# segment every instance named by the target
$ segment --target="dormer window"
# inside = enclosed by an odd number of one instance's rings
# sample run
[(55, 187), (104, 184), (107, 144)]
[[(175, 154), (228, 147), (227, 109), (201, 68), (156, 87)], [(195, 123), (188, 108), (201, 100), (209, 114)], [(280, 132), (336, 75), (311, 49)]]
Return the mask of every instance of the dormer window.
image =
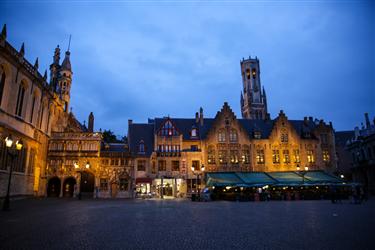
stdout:
[(138, 153), (139, 153), (143, 154), (145, 151), (145, 147), (144, 142), (142, 139), (139, 144)]
[(261, 139), (261, 132), (259, 131), (254, 131), (253, 133), (253, 137), (256, 139)]
[(159, 132), (159, 135), (164, 136), (177, 136), (178, 134), (177, 130), (175, 128), (170, 120), (167, 120), (162, 127)]
[(191, 137), (197, 137), (198, 135), (198, 133), (196, 128), (193, 128), (191, 131)]

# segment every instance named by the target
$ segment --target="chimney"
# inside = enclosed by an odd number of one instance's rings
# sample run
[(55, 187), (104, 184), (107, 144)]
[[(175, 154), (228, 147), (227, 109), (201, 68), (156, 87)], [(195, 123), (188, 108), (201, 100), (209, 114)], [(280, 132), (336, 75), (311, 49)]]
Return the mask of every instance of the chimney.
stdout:
[(93, 112), (90, 112), (88, 120), (88, 132), (93, 132), (94, 130), (94, 117)]
[(203, 108), (201, 106), (200, 108), (200, 116), (199, 121), (200, 119), (200, 125), (203, 126), (204, 122), (203, 112)]
[(128, 126), (130, 126), (133, 122), (133, 120), (132, 119), (128, 119)]
[(195, 117), (195, 121), (198, 125), (199, 121), (199, 114), (200, 113), (196, 112)]
[(371, 125), (370, 122), (369, 118), (368, 113), (363, 114), (365, 115), (366, 127), (368, 129), (369, 129)]

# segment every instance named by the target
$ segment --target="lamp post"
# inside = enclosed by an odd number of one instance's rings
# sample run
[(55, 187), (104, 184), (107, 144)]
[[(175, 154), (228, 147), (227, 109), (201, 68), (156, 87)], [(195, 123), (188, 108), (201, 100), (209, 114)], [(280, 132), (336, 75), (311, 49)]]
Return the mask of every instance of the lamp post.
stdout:
[(192, 166), (191, 169), (194, 175), (196, 175), (196, 193), (198, 193), (198, 200), (200, 197), (200, 190), (198, 185), (198, 181), (202, 175), (203, 174), (199, 173), (201, 172), (203, 172), (204, 172), (205, 168), (203, 164), (202, 164), (199, 172), (197, 172), (199, 171), (198, 169), (195, 174), (195, 168), (196, 167)]
[[(20, 140), (18, 140), (14, 145), (13, 142), (13, 140), (10, 134), (9, 136), (5, 138), (5, 141), (8, 154), (9, 155), (11, 159), (9, 169), (8, 183), (6, 196), (3, 205), (3, 211), (5, 211), (9, 210), (10, 200), (10, 194), (11, 180), (13, 169), (13, 161), (15, 157), (16, 157), (18, 153), (19, 152), (16, 152), (21, 150), (23, 146), (21, 138)], [(13, 145), (15, 146), (12, 148)]]
[(302, 175), (303, 185), (305, 181), (305, 175), (309, 169), (306, 165), (305, 169), (304, 167), (305, 171), (300, 171), (300, 167), (297, 163), (297, 172)]
[[(81, 200), (81, 195), (82, 179), (82, 170), (81, 170), (79, 165), (76, 161), (74, 164), (74, 166), (78, 174), (79, 173), (80, 175), (79, 188), (78, 199)], [(90, 168), (90, 164), (88, 161), (85, 165), (85, 168), (88, 169)]]

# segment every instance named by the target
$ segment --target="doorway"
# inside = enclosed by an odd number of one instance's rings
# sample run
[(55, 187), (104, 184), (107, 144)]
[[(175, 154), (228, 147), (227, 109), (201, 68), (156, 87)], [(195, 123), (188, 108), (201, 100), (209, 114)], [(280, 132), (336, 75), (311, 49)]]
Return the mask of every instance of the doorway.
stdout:
[(81, 179), (80, 186), (81, 194), (88, 194), (88, 195), (93, 193), (94, 192), (95, 178), (93, 174), (89, 172), (84, 171), (82, 172), (81, 173)]
[(63, 187), (63, 197), (73, 197), (74, 189), (76, 182), (75, 178), (71, 177), (70, 177), (66, 179), (65, 179)]
[(59, 197), (60, 193), (61, 183), (60, 179), (57, 177), (53, 177), (48, 181), (47, 194), (48, 197)]

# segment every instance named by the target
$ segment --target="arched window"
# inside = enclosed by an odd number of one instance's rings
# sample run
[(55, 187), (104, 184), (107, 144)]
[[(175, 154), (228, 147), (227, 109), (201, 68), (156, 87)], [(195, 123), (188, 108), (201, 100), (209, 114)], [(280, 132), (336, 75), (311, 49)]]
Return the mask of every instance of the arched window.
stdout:
[(17, 99), (16, 111), (15, 114), (20, 117), (22, 117), (22, 113), (24, 97), (26, 89), (23, 82), (22, 81), (19, 87)]
[(1, 71), (0, 86), (0, 106), (1, 104), (1, 103), (3, 95), (4, 88), (5, 84), (6, 76), (5, 71), (3, 66), (1, 66)]
[(252, 76), (254, 80), (256, 77), (256, 69), (252, 69)]
[(145, 147), (144, 142), (142, 139), (139, 144), (139, 148), (138, 152), (140, 153), (144, 153), (145, 151)]
[(235, 129), (231, 129), (230, 132), (230, 139), (229, 137), (230, 141), (231, 142), (237, 142), (238, 140), (237, 131)]
[(32, 100), (32, 104), (31, 109), (30, 119), (29, 122), (32, 123), (33, 123), (34, 109), (35, 107), (36, 97), (34, 93)]
[(250, 79), (250, 69), (246, 69), (246, 75), (247, 79)]
[(218, 141), (221, 142), (225, 142), (226, 140), (225, 132), (224, 129), (220, 129), (222, 130), (219, 130), (218, 135)]

